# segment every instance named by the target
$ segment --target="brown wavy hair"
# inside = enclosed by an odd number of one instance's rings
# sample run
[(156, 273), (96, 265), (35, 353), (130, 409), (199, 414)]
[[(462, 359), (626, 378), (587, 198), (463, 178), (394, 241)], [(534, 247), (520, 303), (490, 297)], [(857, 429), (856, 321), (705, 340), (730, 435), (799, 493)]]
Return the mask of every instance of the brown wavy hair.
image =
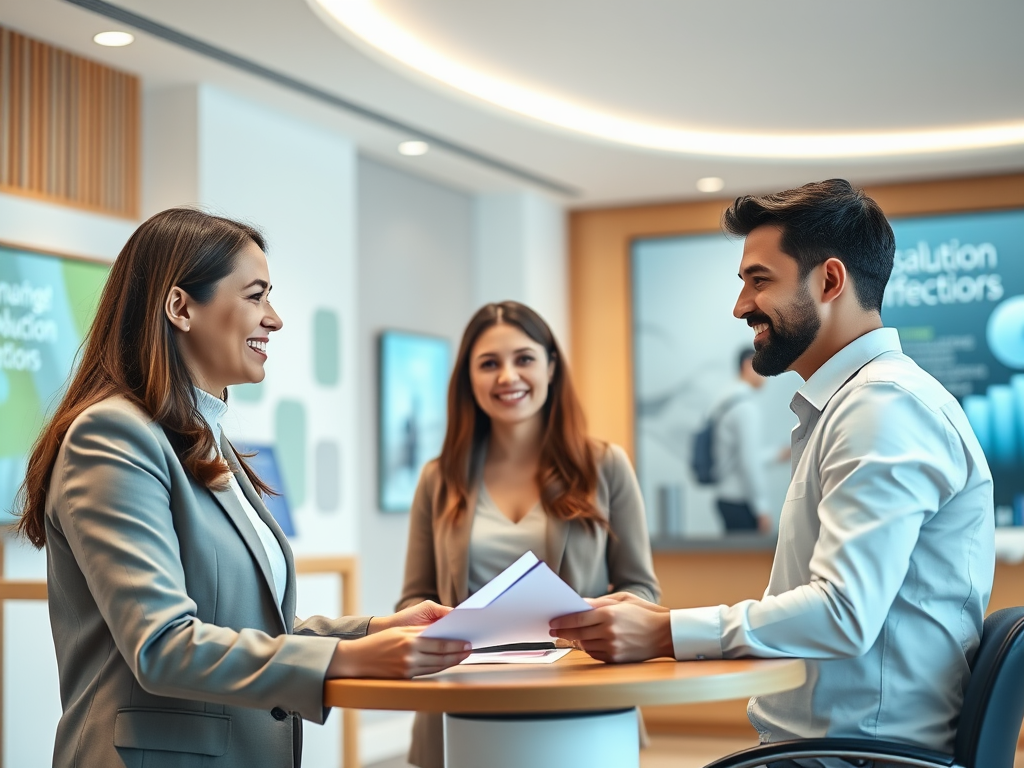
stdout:
[(544, 348), (549, 361), (555, 362), (547, 399), (542, 409), (544, 424), (537, 482), (541, 492), (541, 504), (547, 514), (566, 521), (579, 521), (589, 529), (608, 526), (594, 505), (597, 482), (596, 445), (586, 434), (585, 416), (574, 389), (564, 356), (549, 326), (534, 310), (518, 302), (506, 301), (485, 305), (473, 316), (463, 334), (449, 386), (447, 430), (439, 459), (440, 481), (440, 505), (444, 515), (460, 516), (466, 509), (472, 469), (490, 434), (491, 421), (478, 404), (473, 394), (470, 376), (471, 354), (477, 339), (488, 329), (499, 324), (513, 325)]
[[(220, 281), (234, 270), (239, 251), (251, 242), (265, 251), (264, 237), (251, 226), (193, 209), (177, 208), (157, 213), (138, 227), (114, 261), (93, 321), (80, 350), (80, 362), (61, 401), (33, 447), (18, 500), (20, 515), (16, 530), (39, 549), (46, 543), (45, 514), (46, 496), (59, 448), (71, 424), (87, 407), (119, 394), (142, 409), (163, 427), (186, 470), (207, 488), (227, 487), (229, 465), (215, 451), (215, 438), (199, 411), (192, 376), (180, 352), (174, 330), (163, 309), (171, 288), (178, 286), (201, 305), (211, 300)], [(261, 494), (272, 493), (236, 451), (235, 459)]]

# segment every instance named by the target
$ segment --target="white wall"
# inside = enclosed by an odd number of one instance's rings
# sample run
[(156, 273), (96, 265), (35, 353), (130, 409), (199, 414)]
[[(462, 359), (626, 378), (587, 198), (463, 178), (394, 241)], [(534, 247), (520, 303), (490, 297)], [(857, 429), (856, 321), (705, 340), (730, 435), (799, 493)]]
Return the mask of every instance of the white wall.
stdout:
[[(9, 601), (4, 604), (3, 713), (3, 765), (21, 768), (42, 768), (50, 765), (55, 727), (60, 714), (57, 673), (46, 603), (33, 601)], [(136, 226), (135, 222), (0, 193), (0, 241), (29, 248), (112, 261)], [(5, 541), (4, 576), (13, 579), (45, 579), (45, 555), (20, 542), (9, 538)]]
[(464, 327), (476, 307), (473, 294), (473, 253), (472, 246), (473, 202), (470, 196), (365, 158), (359, 158), (359, 255), (361, 412), (359, 426), (362, 436), (360, 550), (363, 566), (363, 609), (371, 613), (391, 613), (400, 593), (408, 526), (408, 513), (380, 513), (377, 492), (377, 342), (379, 333), (386, 329), (412, 330), (449, 338), (453, 359)]
[[(196, 88), (196, 200), (213, 212), (255, 223), (267, 237), (273, 304), (285, 322), (282, 330), (270, 338), (266, 378), (258, 402), (233, 400), (225, 431), (237, 441), (276, 444), (281, 462), (286, 452), (305, 451), (303, 503), (297, 503), (297, 488), (289, 488), (297, 534), (291, 542), (296, 555), (354, 553), (358, 547), (358, 438), (356, 424), (357, 305), (355, 247), (355, 151), (351, 141), (208, 86)], [(340, 381), (335, 387), (319, 384), (314, 376), (313, 317), (316, 309), (331, 311), (341, 320)], [(314, 503), (316, 479), (315, 446), (325, 441), (338, 445), (340, 458), (335, 467), (341, 489), (339, 509), (323, 511)], [(303, 755), (310, 765), (338, 766), (340, 717), (332, 717), (324, 727), (306, 726)], [(302, 577), (299, 586), (298, 615), (337, 614), (337, 586), (327, 577)], [(304, 409), (305, 435), (298, 445), (285, 444), (278, 422), (281, 404), (289, 402)], [(171, 103), (177, 103), (181, 96), (174, 92)]]
[(561, 205), (551, 199), (530, 191), (479, 194), (474, 205), (474, 296), (478, 305), (510, 299), (526, 304), (543, 316), (568, 356), (569, 331), (567, 250), (565, 213)]
[[(391, 613), (400, 596), (410, 515), (406, 512), (382, 512), (378, 502), (378, 335), (386, 329), (412, 330), (448, 338), (453, 360), (465, 324), (478, 305), (474, 297), (473, 197), (361, 156), (358, 181), (361, 407), (359, 427), (362, 436), (360, 549), (364, 611), (373, 614)], [(372, 760), (404, 755), (410, 742), (412, 713), (363, 712), (363, 754)]]
[[(212, 211), (256, 223), (266, 235), (273, 290), (270, 298), (286, 325), (271, 338), (263, 395), (259, 403), (236, 403), (231, 406), (237, 414), (237, 425), (225, 427), (239, 438), (274, 442), (274, 409), (284, 398), (303, 403), (307, 420), (306, 502), (295, 510), (297, 535), (291, 542), (297, 555), (351, 553), (358, 549), (358, 440), (356, 424), (358, 312), (356, 279), (355, 148), (348, 139), (310, 126), (205, 85), (199, 89), (199, 201)], [(336, 387), (319, 384), (314, 376), (313, 317), (317, 308), (334, 312), (341, 321), (340, 382)], [(314, 446), (324, 439), (340, 443), (341, 502), (339, 510), (323, 511), (315, 505)]]

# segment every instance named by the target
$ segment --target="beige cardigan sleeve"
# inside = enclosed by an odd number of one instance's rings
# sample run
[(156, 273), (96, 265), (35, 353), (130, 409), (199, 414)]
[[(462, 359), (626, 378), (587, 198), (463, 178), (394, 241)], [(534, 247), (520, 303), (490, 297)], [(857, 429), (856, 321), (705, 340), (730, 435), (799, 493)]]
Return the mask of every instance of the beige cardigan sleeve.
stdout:
[(631, 464), (623, 449), (616, 445), (609, 445), (601, 461), (601, 475), (607, 484), (609, 533), (607, 548), (608, 573), (611, 592), (626, 591), (652, 602), (660, 600), (660, 589), (654, 570), (644, 504), (639, 485)]
[(403, 585), (401, 597), (396, 606), (397, 611), (425, 600), (441, 601), (438, 591), (434, 528), (436, 496), (438, 481), (438, 464), (435, 460), (428, 463), (423, 470), (415, 492), (410, 514), (409, 532)]

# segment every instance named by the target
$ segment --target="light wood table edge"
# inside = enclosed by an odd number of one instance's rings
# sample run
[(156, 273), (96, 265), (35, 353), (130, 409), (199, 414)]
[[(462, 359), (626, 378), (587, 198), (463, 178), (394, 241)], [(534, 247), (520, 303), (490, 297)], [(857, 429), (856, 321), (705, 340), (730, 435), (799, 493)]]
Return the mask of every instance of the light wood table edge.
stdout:
[[(606, 683), (575, 685), (569, 683), (540, 689), (516, 686), (513, 675), (506, 683), (497, 682), (492, 686), (479, 685), (463, 686), (456, 679), (448, 680), (425, 679), (408, 681), (385, 681), (364, 679), (328, 681), (325, 687), (325, 706), (403, 711), (446, 712), (470, 711), (478, 713), (544, 713), (562, 711), (598, 711), (638, 706), (698, 703), (742, 698), (796, 688), (806, 680), (806, 666), (802, 659), (780, 659), (776, 660), (743, 660), (724, 662), (730, 665), (747, 665), (746, 669), (730, 671), (712, 678), (680, 677), (623, 683), (619, 674)], [(651, 664), (720, 664), (714, 661), (677, 662), (671, 661), (655, 661)], [(609, 665), (608, 670), (624, 671), (639, 665)], [(573, 652), (572, 656), (585, 656), (580, 652)], [(687, 688), (682, 695), (679, 688)]]
[[(295, 558), (295, 569), (297, 574), (337, 574), (341, 582), (341, 597), (338, 616), (358, 614), (359, 577), (358, 558), (349, 556)], [(3, 680), (4, 642), (4, 623), (3, 606), (7, 600), (47, 600), (46, 582), (41, 580), (10, 580), (2, 577), (4, 566), (4, 551), (3, 530), (0, 528), (0, 768), (4, 766), (4, 744), (2, 727), (4, 713)], [(353, 709), (346, 709), (342, 715), (341, 739), (342, 768), (360, 768), (359, 743), (359, 712)]]

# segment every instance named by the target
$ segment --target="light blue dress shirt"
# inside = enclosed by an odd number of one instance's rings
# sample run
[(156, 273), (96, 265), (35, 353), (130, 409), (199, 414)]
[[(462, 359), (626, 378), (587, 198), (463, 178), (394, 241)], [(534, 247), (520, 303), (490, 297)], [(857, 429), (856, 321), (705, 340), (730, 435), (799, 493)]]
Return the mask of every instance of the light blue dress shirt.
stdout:
[[(278, 603), (283, 604), (287, 580), (287, 564), (281, 545), (269, 527), (259, 516), (247, 498), (232, 472), (229, 481), (231, 490), (237, 498), (260, 540), (266, 552), (271, 569)], [(227, 404), (203, 390), (195, 387), (198, 409), (213, 433), (218, 454), (222, 453), (220, 448), (222, 431), (221, 421), (227, 410)]]
[(979, 444), (957, 400), (902, 352), (896, 330), (882, 327), (859, 338), (831, 357), (794, 396), (790, 406), (800, 421), (792, 433), (793, 473), (780, 521), (779, 539), (769, 584), (763, 598), (726, 606), (671, 611), (672, 634), (676, 658), (803, 657), (808, 660), (807, 682), (795, 690), (751, 699), (747, 712), (763, 742), (802, 737), (838, 736), (888, 739), (951, 752), (971, 660), (977, 648), (994, 573), (994, 518), (991, 474)]

